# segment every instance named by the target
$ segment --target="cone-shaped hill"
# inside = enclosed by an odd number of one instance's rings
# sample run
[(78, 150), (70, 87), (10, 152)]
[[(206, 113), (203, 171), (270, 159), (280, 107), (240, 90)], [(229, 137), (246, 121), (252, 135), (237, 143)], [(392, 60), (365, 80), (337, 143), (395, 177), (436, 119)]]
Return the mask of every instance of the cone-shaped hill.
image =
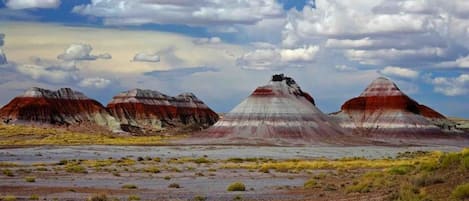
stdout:
[(265, 144), (288, 145), (333, 144), (344, 144), (353, 142), (345, 135), (339, 125), (330, 120), (328, 116), (321, 112), (315, 105), (313, 98), (307, 93), (303, 92), (293, 79), (280, 74), (281, 75), (274, 75), (269, 83), (254, 90), (254, 92), (220, 120), (210, 128), (200, 133), (196, 134), (196, 137), (203, 139), (203, 143), (216, 144), (247, 144), (260, 145)]
[(443, 133), (442, 129), (433, 123), (437, 121), (442, 122), (446, 122), (446, 117), (434, 110), (424, 105), (420, 104), (405, 94), (398, 88), (396, 84), (387, 78), (380, 77), (375, 80), (362, 92), (360, 96), (350, 99), (343, 104), (339, 112), (332, 114), (334, 118), (339, 120), (341, 126), (347, 129), (351, 129), (356, 133), (367, 137), (392, 138), (417, 138), (440, 137), (447, 136)]

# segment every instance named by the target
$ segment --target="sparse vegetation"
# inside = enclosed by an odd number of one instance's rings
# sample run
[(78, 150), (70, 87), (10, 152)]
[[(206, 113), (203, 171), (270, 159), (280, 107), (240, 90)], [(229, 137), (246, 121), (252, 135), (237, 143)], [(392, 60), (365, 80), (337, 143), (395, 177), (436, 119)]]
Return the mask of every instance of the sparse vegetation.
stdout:
[(469, 183), (465, 183), (465, 184), (460, 185), (455, 188), (452, 192), (451, 194), (453, 198), (459, 199), (461, 200), (468, 199), (469, 197)]
[(128, 201), (138, 201), (142, 199), (137, 195), (131, 195), (128, 197)]
[(231, 183), (227, 188), (227, 191), (245, 191), (246, 189), (245, 185), (243, 183), (239, 182), (233, 182), (235, 183)]
[(150, 166), (152, 167), (148, 167), (144, 169), (145, 172), (152, 173), (159, 173), (162, 171), (158, 170), (160, 169), (154, 166)]
[(312, 179), (307, 180), (304, 184), (304, 188), (307, 189), (313, 188), (317, 186), (317, 184), (316, 180)]
[(236, 195), (233, 199), (233, 201), (241, 201), (242, 199), (243, 198), (239, 195)]
[(198, 164), (206, 163), (210, 163), (211, 161), (206, 158), (198, 158), (191, 161)]
[(414, 169), (415, 169), (415, 167), (411, 165), (398, 165), (400, 166), (395, 166), (388, 169), (388, 171), (389, 173), (394, 174), (404, 175), (408, 173)]
[(172, 183), (168, 185), (168, 188), (180, 188), (180, 185), (176, 183)]
[(122, 188), (125, 189), (137, 189), (138, 187), (136, 185), (132, 184), (126, 184), (122, 185)]
[(67, 164), (67, 166), (65, 168), (66, 171), (70, 173), (81, 173), (85, 174), (88, 173), (88, 172), (85, 167), (82, 166), (77, 164)]
[(208, 199), (205, 197), (200, 195), (196, 195), (198, 196), (195, 196), (193, 200), (196, 201), (205, 201)]
[[(37, 179), (31, 175), (37, 175), (41, 182), (47, 177), (48, 181), (62, 178), (64, 172), (75, 173), (92, 173), (84, 179), (88, 179), (96, 174), (105, 173), (106, 176), (112, 175), (119, 176), (122, 171), (122, 178), (109, 177), (125, 183), (119, 183), (124, 192), (139, 193), (138, 187), (134, 184), (124, 184), (136, 181), (125, 179), (135, 176), (151, 177), (157, 181), (158, 179), (171, 180), (163, 188), (173, 188), (172, 192), (179, 192), (178, 188), (186, 188), (192, 186), (182, 183), (186, 177), (193, 179), (197, 176), (204, 176), (208, 179), (218, 179), (217, 175), (235, 175), (232, 177), (254, 179), (258, 176), (271, 178), (276, 177), (284, 181), (288, 179), (310, 178), (303, 183), (303, 188), (293, 185), (286, 185), (282, 183), (272, 188), (284, 191), (304, 192), (308, 196), (312, 195), (319, 200), (336, 196), (352, 197), (383, 196), (395, 201), (431, 201), (463, 200), (468, 199), (469, 186), (464, 179), (468, 179), (469, 148), (455, 153), (431, 152), (405, 153), (395, 158), (377, 159), (351, 158), (333, 159), (285, 159), (278, 160), (259, 158), (250, 158), (211, 159), (206, 157), (196, 158), (185, 157), (164, 159), (157, 159), (147, 156), (139, 158), (133, 155), (128, 155), (121, 158), (111, 158), (96, 160), (74, 159), (64, 160), (57, 163), (13, 164), (3, 163), (0, 169), (5, 176), (18, 176), (8, 180), (33, 182)], [(226, 191), (246, 191), (247, 187), (242, 182), (235, 182), (226, 187)], [(87, 199), (92, 201), (113, 200), (105, 195), (97, 195)], [(206, 200), (205, 196), (192, 197), (192, 200)], [(69, 187), (76, 189), (69, 192), (83, 192), (79, 187)], [(82, 176), (69, 174), (73, 181)], [(135, 197), (128, 196), (129, 200), (140, 200), (140, 196)], [(233, 200), (240, 200), (242, 197), (233, 197)], [(30, 200), (38, 200), (35, 197), (31, 195)], [(152, 175), (161, 171), (164, 174)], [(21, 200), (29, 198), (22, 195)], [(268, 173), (262, 175), (256, 171)], [(235, 196), (236, 192), (230, 195)]]
[(3, 174), (6, 176), (10, 177), (14, 177), (14, 176), (13, 172), (9, 169), (3, 169), (2, 171), (2, 175)]
[(2, 200), (3, 201), (16, 201), (17, 200), (16, 196), (11, 195), (7, 195), (3, 197)]
[(100, 195), (95, 195), (91, 197), (88, 198), (87, 201), (107, 201), (109, 200), (106, 194), (98, 194)]
[(34, 194), (30, 196), (29, 199), (30, 200), (39, 200), (39, 196), (35, 194)]
[(31, 182), (31, 183), (36, 181), (36, 178), (32, 176), (27, 176), (29, 177), (25, 177), (24, 180), (27, 182)]
[(176, 137), (152, 136), (117, 136), (105, 133), (82, 133), (60, 128), (55, 128), (37, 127), (22, 125), (8, 125), (0, 124), (0, 139), (0, 146), (36, 145), (89, 145), (93, 144), (114, 145), (157, 145), (164, 144), (167, 139), (177, 139), (185, 137), (180, 135)]
[(424, 187), (440, 183), (444, 183), (444, 182), (443, 178), (435, 176), (434, 173), (424, 172), (418, 174), (414, 177), (412, 182), (414, 186), (420, 187)]
[(16, 167), (19, 166), (15, 163), (7, 162), (0, 162), (0, 167)]
[(386, 174), (380, 171), (376, 171), (378, 172), (369, 172), (365, 174), (351, 185), (346, 188), (347, 193), (348, 192), (358, 192), (363, 193), (370, 192), (373, 188), (380, 187), (388, 186), (390, 184)]

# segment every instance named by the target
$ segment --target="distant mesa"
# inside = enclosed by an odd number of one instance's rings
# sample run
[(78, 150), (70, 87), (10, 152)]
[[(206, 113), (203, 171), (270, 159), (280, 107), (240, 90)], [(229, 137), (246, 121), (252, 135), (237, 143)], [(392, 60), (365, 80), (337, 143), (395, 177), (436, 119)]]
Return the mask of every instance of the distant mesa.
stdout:
[(184, 93), (174, 97), (168, 96), (156, 91), (136, 89), (120, 93), (109, 103), (107, 108), (98, 102), (89, 98), (82, 93), (68, 88), (62, 88), (56, 91), (34, 87), (29, 89), (23, 94), (15, 98), (2, 108), (0, 110), (0, 117), (4, 123), (11, 124), (39, 124), (61, 126), (72, 126), (80, 128), (92, 128), (96, 125), (106, 129), (118, 132), (126, 131), (133, 134), (149, 134), (154, 131), (157, 132), (175, 128), (186, 131), (200, 130), (206, 128), (215, 123), (218, 119), (218, 115), (200, 100), (193, 93)]
[(6, 105), (0, 109), (0, 116), (5, 123), (28, 124), (28, 123), (39, 124), (66, 125), (77, 125), (75, 124), (87, 125), (94, 124), (113, 129), (118, 129), (118, 124), (114, 118), (106, 111), (105, 107), (98, 102), (89, 98), (82, 93), (68, 88), (62, 88), (56, 91), (55, 91), (34, 87), (29, 89), (22, 95), (16, 97)]
[(200, 138), (203, 143), (214, 144), (245, 144), (260, 145), (264, 144), (271, 145), (286, 145), (335, 144), (345, 144), (354, 142), (345, 134), (339, 125), (330, 120), (328, 116), (320, 111), (315, 105), (314, 99), (307, 93), (301, 90), (296, 82), (291, 78), (280, 74), (273, 76), (271, 80), (267, 85), (259, 87), (248, 97), (228, 113), (224, 115), (222, 119), (208, 129), (195, 135), (195, 139)]
[(108, 110), (121, 124), (121, 128), (126, 131), (138, 133), (142, 133), (165, 130), (175, 128), (186, 128), (190, 131), (206, 128), (215, 123), (218, 119), (218, 115), (192, 93), (184, 93), (174, 97), (169, 96), (157, 91), (137, 89), (123, 92), (115, 96), (111, 102), (107, 106)]
[(370, 84), (360, 95), (345, 102), (342, 106), (339, 112), (332, 114), (332, 117), (339, 121), (341, 126), (346, 129), (351, 129), (357, 134), (368, 137), (385, 139), (400, 138), (410, 138), (415, 139), (419, 138), (444, 137), (443, 130), (452, 131), (456, 131), (453, 126), (451, 121), (447, 120), (445, 116), (426, 106), (418, 103), (402, 92), (395, 83), (388, 79), (383, 77), (379, 77)]

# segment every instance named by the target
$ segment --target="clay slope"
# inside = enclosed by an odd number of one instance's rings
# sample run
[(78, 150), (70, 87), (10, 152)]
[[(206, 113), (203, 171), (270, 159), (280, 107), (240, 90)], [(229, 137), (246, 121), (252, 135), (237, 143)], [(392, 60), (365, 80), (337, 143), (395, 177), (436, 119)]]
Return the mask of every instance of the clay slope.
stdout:
[(443, 115), (432, 109), (424, 105), (419, 104), (401, 91), (396, 84), (386, 78), (380, 77), (373, 81), (360, 96), (350, 99), (343, 104), (340, 111), (332, 115), (335, 119), (339, 120), (341, 126), (347, 129), (351, 129), (359, 134), (370, 137), (383, 137), (412, 138), (446, 137), (441, 128), (435, 125), (433, 122), (449, 122)]
[(196, 138), (202, 138), (203, 143), (220, 144), (251, 144), (260, 145), (264, 144), (287, 145), (334, 144), (347, 144), (349, 139), (342, 131), (340, 126), (331, 121), (328, 116), (322, 113), (315, 105), (313, 98), (308, 94), (302, 91), (294, 80), (281, 74), (282, 75), (274, 75), (272, 79), (267, 85), (259, 87), (248, 97), (231, 111), (223, 116), (223, 118), (211, 127), (203, 132), (196, 134)]
[(24, 123), (64, 125), (95, 124), (108, 127), (112, 129), (116, 129), (117, 125), (115, 120), (100, 103), (87, 97), (80, 92), (74, 91), (69, 88), (62, 88), (56, 91), (52, 91), (34, 87), (28, 90), (22, 95), (16, 97), (6, 105), (0, 109), (0, 116), (5, 123)]
[(198, 129), (205, 128), (215, 123), (218, 119), (218, 115), (200, 100), (193, 93), (184, 93), (174, 97), (166, 95), (157, 91), (137, 89), (134, 89), (129, 91), (123, 92), (115, 96), (111, 102), (107, 106), (108, 110), (121, 124), (121, 128), (127, 131), (139, 133), (144, 133), (154, 131), (166, 130), (171, 128), (192, 127), (191, 129)]

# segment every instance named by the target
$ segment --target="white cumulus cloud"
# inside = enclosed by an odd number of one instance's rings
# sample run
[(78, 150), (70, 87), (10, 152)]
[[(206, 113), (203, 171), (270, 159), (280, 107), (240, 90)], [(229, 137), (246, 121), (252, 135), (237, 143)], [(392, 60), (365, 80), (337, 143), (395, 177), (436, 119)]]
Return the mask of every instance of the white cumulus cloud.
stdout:
[(283, 15), (284, 11), (282, 5), (275, 0), (226, 0), (222, 1), (216, 0), (202, 0), (198, 1), (186, 0), (169, 1), (165, 0), (147, 1), (149, 0), (92, 0), (91, 3), (73, 7), (73, 12), (89, 16), (102, 17), (105, 24), (112, 25), (126, 25), (157, 24), (181, 24), (198, 26), (203, 25), (249, 24), (254, 24), (266, 18), (278, 17)]
[(335, 67), (336, 71), (343, 72), (350, 72), (357, 71), (358, 69), (354, 67), (353, 67), (343, 64), (339, 65), (336, 65)]
[(139, 62), (159, 62), (160, 60), (160, 55), (159, 57), (158, 53), (149, 53), (142, 52), (135, 54), (135, 55), (132, 60), (132, 61)]
[(94, 49), (88, 44), (71, 44), (65, 51), (65, 52), (57, 56), (58, 59), (69, 61), (76, 60), (86, 60), (107, 59), (111, 59), (112, 57), (110, 54), (106, 53), (101, 54), (97, 55), (92, 55), (91, 52)]
[(382, 0), (358, 0), (352, 1), (316, 0), (314, 8), (307, 6), (302, 11), (291, 10), (287, 13), (288, 17), (282, 32), (282, 44), (287, 47), (294, 47), (306, 43), (323, 43), (326, 48), (331, 48), (344, 55), (348, 59), (362, 64), (383, 66), (392, 65), (406, 65), (410, 68), (424, 65), (429, 66), (445, 61), (453, 61), (469, 54), (469, 13), (467, 8), (469, 4), (459, 0), (452, 1), (434, 0), (396, 0), (392, 1)]
[(453, 96), (464, 95), (469, 94), (469, 74), (462, 74), (457, 77), (450, 78), (446, 77), (438, 77), (431, 79), (431, 82), (434, 86), (434, 91), (440, 93), (441, 93), (447, 96)]
[(28, 76), (35, 80), (39, 80), (51, 83), (64, 83), (72, 81), (75, 81), (79, 79), (79, 76), (76, 71), (72, 71), (61, 69), (55, 68), (51, 68), (46, 66), (42, 66), (33, 64), (24, 64), (26, 65), (21, 65), (17, 66), (17, 71), (20, 73)]
[(218, 37), (210, 37), (206, 38), (200, 38), (193, 40), (193, 43), (198, 45), (211, 44), (218, 44), (222, 42), (222, 40)]
[(256, 70), (268, 70), (284, 68), (293, 67), (298, 67), (307, 62), (313, 61), (316, 55), (319, 50), (319, 46), (306, 46), (302, 48), (284, 49), (285, 48), (266, 49), (257, 49), (253, 51), (246, 53), (237, 59), (237, 65), (242, 67), (243, 69)]
[(416, 71), (411, 69), (405, 68), (400, 67), (388, 66), (378, 72), (380, 73), (387, 76), (395, 76), (403, 78), (412, 79), (416, 78), (419, 76), (419, 72)]
[(308, 47), (292, 49), (284, 49), (280, 50), (280, 53), (282, 61), (287, 62), (309, 61), (312, 61), (319, 50), (319, 46), (310, 46)]
[(104, 88), (110, 85), (112, 81), (104, 78), (99, 77), (95, 77), (93, 78), (86, 78), (80, 81), (79, 86), (83, 87), (92, 88)]
[(6, 0), (5, 4), (7, 8), (14, 9), (22, 9), (41, 8), (56, 8), (60, 6), (61, 1), (59, 0)]

